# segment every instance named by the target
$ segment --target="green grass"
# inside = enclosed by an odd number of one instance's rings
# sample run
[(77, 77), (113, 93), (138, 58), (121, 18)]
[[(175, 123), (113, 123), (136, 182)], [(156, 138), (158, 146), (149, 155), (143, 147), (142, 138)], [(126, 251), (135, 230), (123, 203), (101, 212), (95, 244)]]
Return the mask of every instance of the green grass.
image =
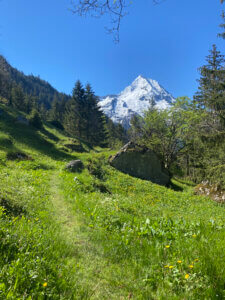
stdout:
[[(0, 299), (221, 299), (225, 298), (225, 240), (224, 207), (207, 198), (194, 195), (192, 183), (173, 180), (173, 190), (120, 173), (107, 164), (107, 159), (113, 152), (100, 148), (84, 153), (68, 153), (63, 151), (62, 144), (69, 139), (51, 126), (45, 125), (45, 129), (40, 132), (24, 125), (15, 124), (17, 112), (0, 105), (0, 109), (6, 111), (0, 118), (0, 259)], [(82, 160), (88, 168), (81, 173), (70, 173), (64, 170), (65, 163), (75, 158)], [(22, 151), (34, 160), (6, 160), (6, 154), (11, 151)]]

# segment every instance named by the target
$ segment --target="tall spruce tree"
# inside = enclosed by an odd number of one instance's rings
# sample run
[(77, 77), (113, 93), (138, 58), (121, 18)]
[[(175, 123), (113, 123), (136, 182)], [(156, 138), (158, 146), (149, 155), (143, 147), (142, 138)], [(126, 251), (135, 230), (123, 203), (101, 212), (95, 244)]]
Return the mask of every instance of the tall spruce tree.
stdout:
[(86, 121), (85, 118), (85, 105), (84, 90), (82, 85), (80, 81), (78, 80), (75, 84), (75, 86), (72, 93), (72, 98), (66, 103), (64, 123), (67, 132), (74, 136), (78, 137), (79, 138), (84, 138), (85, 134)]
[(49, 111), (49, 120), (52, 121), (59, 121), (60, 119), (60, 103), (56, 95), (55, 95), (52, 102), (51, 107), (51, 109)]
[(220, 27), (223, 31), (223, 32), (218, 34), (218, 36), (224, 39), (225, 39), (225, 15), (224, 11), (223, 11), (221, 16), (223, 20), (223, 21), (224, 22), (219, 25)]
[(207, 65), (205, 65), (199, 69), (200, 71), (201, 77), (199, 81), (199, 87), (198, 91), (194, 97), (194, 101), (199, 109), (205, 109), (211, 114), (213, 118), (219, 117), (220, 120), (225, 121), (225, 79), (224, 56), (217, 50), (216, 45), (213, 45), (212, 50), (210, 50), (210, 54), (206, 57)]
[(22, 111), (26, 111), (25, 104), (25, 96), (21, 87), (22, 86), (16, 86), (12, 88), (11, 93), (11, 101), (13, 106), (18, 109)]
[(93, 144), (101, 144), (105, 142), (106, 138), (106, 131), (104, 115), (100, 109), (98, 105), (98, 98), (94, 93), (92, 89), (90, 84), (87, 84), (85, 88), (85, 107), (86, 129), (86, 137), (87, 141)]

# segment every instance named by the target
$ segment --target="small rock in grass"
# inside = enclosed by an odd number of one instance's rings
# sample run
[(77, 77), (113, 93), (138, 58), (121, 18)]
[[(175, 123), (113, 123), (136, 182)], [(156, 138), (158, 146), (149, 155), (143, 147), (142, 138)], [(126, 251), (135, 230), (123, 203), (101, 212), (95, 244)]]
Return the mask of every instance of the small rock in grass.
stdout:
[(71, 172), (81, 172), (84, 167), (84, 165), (82, 161), (80, 160), (73, 160), (71, 161), (66, 165), (65, 169)]

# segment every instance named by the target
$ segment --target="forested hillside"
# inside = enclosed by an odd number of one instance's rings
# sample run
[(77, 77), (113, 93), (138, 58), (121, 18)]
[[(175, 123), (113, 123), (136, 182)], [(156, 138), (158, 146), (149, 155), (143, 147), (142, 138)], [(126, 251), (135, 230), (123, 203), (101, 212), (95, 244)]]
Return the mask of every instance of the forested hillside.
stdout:
[(12, 87), (20, 86), (24, 94), (35, 97), (36, 101), (43, 105), (47, 108), (50, 108), (52, 102), (54, 98), (61, 101), (63, 100), (67, 100), (70, 98), (67, 94), (60, 93), (55, 89), (47, 82), (34, 75), (24, 75), (23, 72), (19, 71), (15, 68), (12, 67), (2, 55), (0, 55), (0, 85), (1, 83), (0, 90), (1, 96), (10, 96), (10, 91)]
[[(127, 139), (126, 132), (120, 124), (114, 124), (101, 110), (98, 105), (99, 100), (92, 89), (90, 83), (83, 87), (82, 83), (78, 80), (75, 84), (72, 90), (72, 95), (68, 95), (60, 93), (47, 82), (39, 78), (32, 75), (27, 76), (10, 65), (3, 56), (0, 56), (0, 100), (7, 105), (15, 108), (33, 118), (40, 119), (47, 121), (71, 136), (79, 138), (93, 145), (108, 145), (113, 147), (116, 145), (122, 145)], [(41, 123), (37, 121), (37, 126)]]

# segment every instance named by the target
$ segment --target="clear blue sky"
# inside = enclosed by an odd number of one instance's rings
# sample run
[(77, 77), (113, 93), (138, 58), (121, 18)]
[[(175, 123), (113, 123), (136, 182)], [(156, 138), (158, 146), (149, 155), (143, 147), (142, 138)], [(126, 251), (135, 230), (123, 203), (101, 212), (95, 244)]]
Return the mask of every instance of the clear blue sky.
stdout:
[(197, 88), (196, 80), (198, 76), (197, 68), (205, 63), (205, 58), (212, 44), (216, 43), (220, 51), (224, 53), (224, 40), (217, 38), (221, 21), (220, 15), (225, 6), (220, 4), (218, 0), (166, 0), (159, 5), (155, 6), (152, 0), (134, 0), (128, 15), (122, 21), (119, 44), (115, 44), (111, 36), (105, 33), (104, 26), (108, 24), (108, 18), (97, 19), (77, 17), (68, 10), (71, 0), (0, 0), (0, 53), (4, 55), (12, 65), (27, 74), (39, 75), (60, 91), (71, 93), (74, 83), (78, 78), (83, 83), (90, 82), (97, 95), (105, 95), (119, 92), (128, 85), (140, 74), (155, 79), (176, 97), (186, 95), (192, 97)]

